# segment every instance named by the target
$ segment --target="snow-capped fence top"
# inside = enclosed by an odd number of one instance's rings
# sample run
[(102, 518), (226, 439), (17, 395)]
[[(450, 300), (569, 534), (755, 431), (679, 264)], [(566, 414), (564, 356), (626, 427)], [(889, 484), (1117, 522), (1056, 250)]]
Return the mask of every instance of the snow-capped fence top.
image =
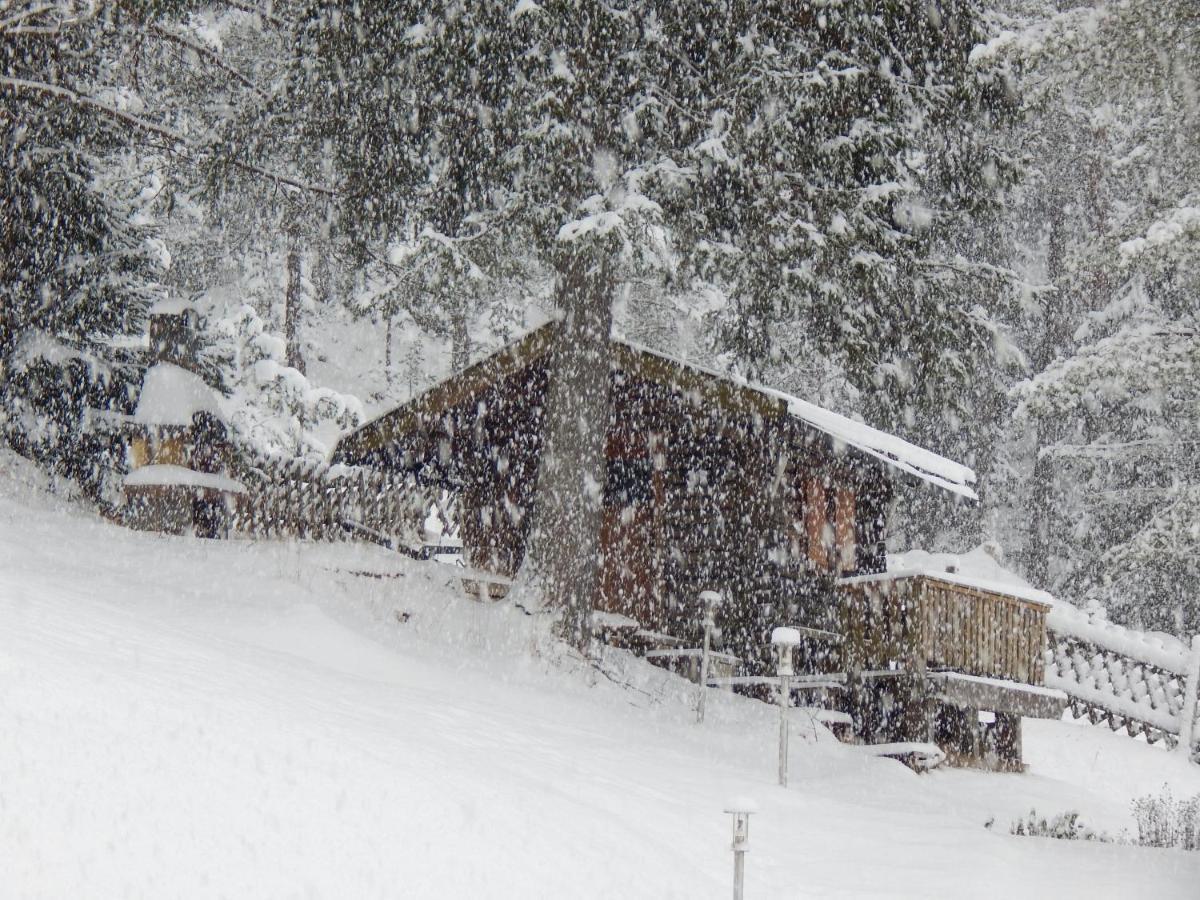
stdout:
[(1081, 640), (1106, 651), (1144, 661), (1177, 674), (1185, 674), (1190, 650), (1179, 638), (1166, 634), (1141, 632), (1106, 621), (1063, 601), (1056, 601), (1047, 619), (1047, 627), (1057, 634)]
[(1170, 746), (1180, 742), (1190, 754), (1196, 740), (1197, 690), (1200, 679), (1200, 636), (1195, 637), (1190, 648), (1172, 636), (1140, 632), (1104, 621), (1058, 600), (1047, 618), (1048, 644), (1045, 654), (1046, 685), (1064, 691), (1070, 697), (1072, 713), (1077, 717), (1087, 716), (1095, 725), (1104, 722), (1114, 730), (1124, 729), (1130, 736), (1144, 735), (1151, 744), (1163, 738)]
[(418, 548), (425, 540), (426, 522), (434, 510), (442, 525), (442, 537), (453, 539), (457, 532), (457, 496), (437, 487), (418, 482), (415, 478), (355, 466), (333, 465), (303, 459), (270, 456), (242, 446), (234, 451), (233, 473), (247, 490), (238, 503), (233, 524), (235, 530), (261, 536), (299, 536), (322, 540), (337, 540), (365, 536), (403, 548)]

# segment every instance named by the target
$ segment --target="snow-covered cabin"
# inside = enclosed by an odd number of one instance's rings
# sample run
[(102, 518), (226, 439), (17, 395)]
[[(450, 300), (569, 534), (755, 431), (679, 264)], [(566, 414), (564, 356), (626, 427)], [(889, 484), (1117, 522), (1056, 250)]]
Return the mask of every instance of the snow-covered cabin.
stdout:
[[(1005, 716), (1053, 714), (1056, 701), (1039, 692), (1046, 606), (1033, 600), (920, 574), (888, 572), (885, 542), (894, 484), (908, 478), (969, 501), (974, 499), (972, 470), (898, 438), (786, 394), (698, 367), (620, 340), (612, 340), (611, 417), (606, 434), (607, 477), (603, 492), (602, 571), (597, 622), (620, 620), (622, 641), (654, 648), (656, 657), (700, 646), (703, 623), (701, 591), (716, 590), (726, 598), (717, 612), (718, 649), (741, 660), (741, 672), (752, 679), (774, 670), (768, 638), (774, 626), (800, 625), (806, 637), (796, 656), (801, 671), (843, 679), (845, 690), (828, 701), (853, 714), (857, 738), (870, 742), (932, 740), (941, 721), (965, 730), (989, 704)], [(509, 577), (516, 573), (525, 553), (541, 447), (542, 409), (557, 326), (552, 322), (339, 440), (332, 461), (416, 474), (460, 493), (461, 537), (469, 566)], [(1020, 765), (1019, 732), (1003, 751)], [(970, 629), (988, 628), (994, 642)], [(941, 678), (945, 669), (963, 678)]]
[(226, 533), (231, 505), (244, 488), (228, 475), (225, 427), (218, 394), (197, 374), (185, 367), (192, 355), (196, 319), (194, 309), (155, 309), (151, 315), (151, 351), (158, 360), (147, 368), (135, 412), (129, 425), (128, 462), (130, 469), (124, 481), (125, 521), (136, 527), (175, 533), (191, 530), (202, 536), (217, 537)]
[[(744, 658), (759, 654), (771, 626), (786, 617), (829, 628), (835, 580), (838, 576), (885, 571), (886, 518), (895, 478), (917, 479), (958, 497), (973, 498), (971, 470), (897, 438), (785, 394), (729, 377), (614, 339), (602, 544), (605, 551), (599, 609), (636, 620), (645, 631), (691, 639), (699, 625), (699, 593), (713, 588), (734, 599), (720, 612), (724, 647)], [(547, 364), (558, 326), (551, 322), (404, 405), (340, 439), (332, 461), (420, 473), (460, 492), (465, 553), (471, 566), (512, 577), (524, 557), (541, 443), (541, 411), (547, 383)]]

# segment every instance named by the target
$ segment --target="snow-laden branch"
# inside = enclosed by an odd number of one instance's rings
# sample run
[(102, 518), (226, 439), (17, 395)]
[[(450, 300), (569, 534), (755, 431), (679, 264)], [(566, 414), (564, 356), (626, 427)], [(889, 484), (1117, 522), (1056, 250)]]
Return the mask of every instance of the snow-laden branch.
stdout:
[(244, 2), (238, 2), (238, 0), (222, 0), (225, 6), (255, 15), (274, 25), (285, 28), (292, 28), (294, 23), (252, 3)]
[[(211, 152), (205, 148), (195, 146), (186, 135), (164, 126), (59, 85), (23, 79), (0, 77), (0, 90), (6, 89), (14, 93), (33, 93), (56, 97), (82, 108), (90, 109), (140, 132), (156, 135), (167, 140), (174, 151), (188, 157)], [(275, 183), (303, 191), (330, 196), (341, 196), (343, 192), (336, 188), (306, 182), (293, 177), (274, 172), (257, 165), (229, 157), (227, 162), (234, 167), (263, 177)]]
[(213, 50), (175, 31), (152, 23), (149, 27), (151, 33), (163, 39), (177, 44), (191, 50), (226, 73), (231, 77), (263, 98), (267, 98), (268, 94), (252, 80), (227, 63)]

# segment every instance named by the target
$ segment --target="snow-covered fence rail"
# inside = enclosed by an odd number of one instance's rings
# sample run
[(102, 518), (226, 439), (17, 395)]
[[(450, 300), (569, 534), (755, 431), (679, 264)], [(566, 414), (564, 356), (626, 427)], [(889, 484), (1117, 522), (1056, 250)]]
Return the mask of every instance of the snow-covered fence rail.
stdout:
[(1067, 693), (1072, 713), (1078, 718), (1086, 716), (1094, 724), (1105, 723), (1115, 731), (1124, 729), (1130, 736), (1144, 735), (1150, 744), (1162, 739), (1171, 747), (1181, 742), (1189, 753), (1196, 754), (1197, 726), (1197, 683), (1200, 679), (1200, 637), (1193, 639), (1191, 648), (1171, 636), (1148, 634), (1096, 619), (1060, 602), (1047, 617), (1048, 644), (1045, 653), (1045, 685)]
[(401, 476), (365, 468), (319, 463), (304, 459), (270, 456), (245, 448), (238, 448), (232, 466), (235, 477), (245, 486), (232, 522), (234, 530), (262, 537), (303, 537), (320, 540), (335, 540), (372, 535), (391, 540), (402, 546), (417, 547), (423, 542), (425, 521), (435, 512), (445, 537), (453, 536), (457, 530), (457, 496), (433, 485), (424, 484), (409, 476)]

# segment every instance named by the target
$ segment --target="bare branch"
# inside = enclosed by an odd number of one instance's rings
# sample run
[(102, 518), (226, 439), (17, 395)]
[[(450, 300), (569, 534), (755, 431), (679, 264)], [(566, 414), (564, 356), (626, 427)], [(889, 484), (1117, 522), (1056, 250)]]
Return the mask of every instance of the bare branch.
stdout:
[[(192, 145), (186, 136), (169, 128), (115, 108), (61, 86), (28, 80), (0, 77), (0, 89), (6, 88), (13, 92), (35, 93), (58, 97), (80, 107), (94, 110), (108, 117), (125, 124), (135, 130), (165, 138), (170, 142), (170, 148), (187, 156), (202, 155), (210, 151)], [(292, 177), (273, 172), (254, 164), (231, 158), (227, 162), (236, 168), (259, 175), (277, 184), (294, 188), (298, 190), (330, 196), (341, 196), (343, 192), (336, 188), (308, 183)]]
[(306, 182), (284, 175), (272, 172), (259, 166), (234, 159), (229, 159), (230, 164), (245, 171), (260, 175), (278, 184), (309, 192), (332, 196), (342, 196), (344, 192), (338, 189)]
[(34, 6), (16, 13), (0, 21), (0, 32), (6, 31), (12, 26), (20, 22), (47, 12), (51, 12), (58, 8), (58, 5), (53, 3), (48, 3)]

